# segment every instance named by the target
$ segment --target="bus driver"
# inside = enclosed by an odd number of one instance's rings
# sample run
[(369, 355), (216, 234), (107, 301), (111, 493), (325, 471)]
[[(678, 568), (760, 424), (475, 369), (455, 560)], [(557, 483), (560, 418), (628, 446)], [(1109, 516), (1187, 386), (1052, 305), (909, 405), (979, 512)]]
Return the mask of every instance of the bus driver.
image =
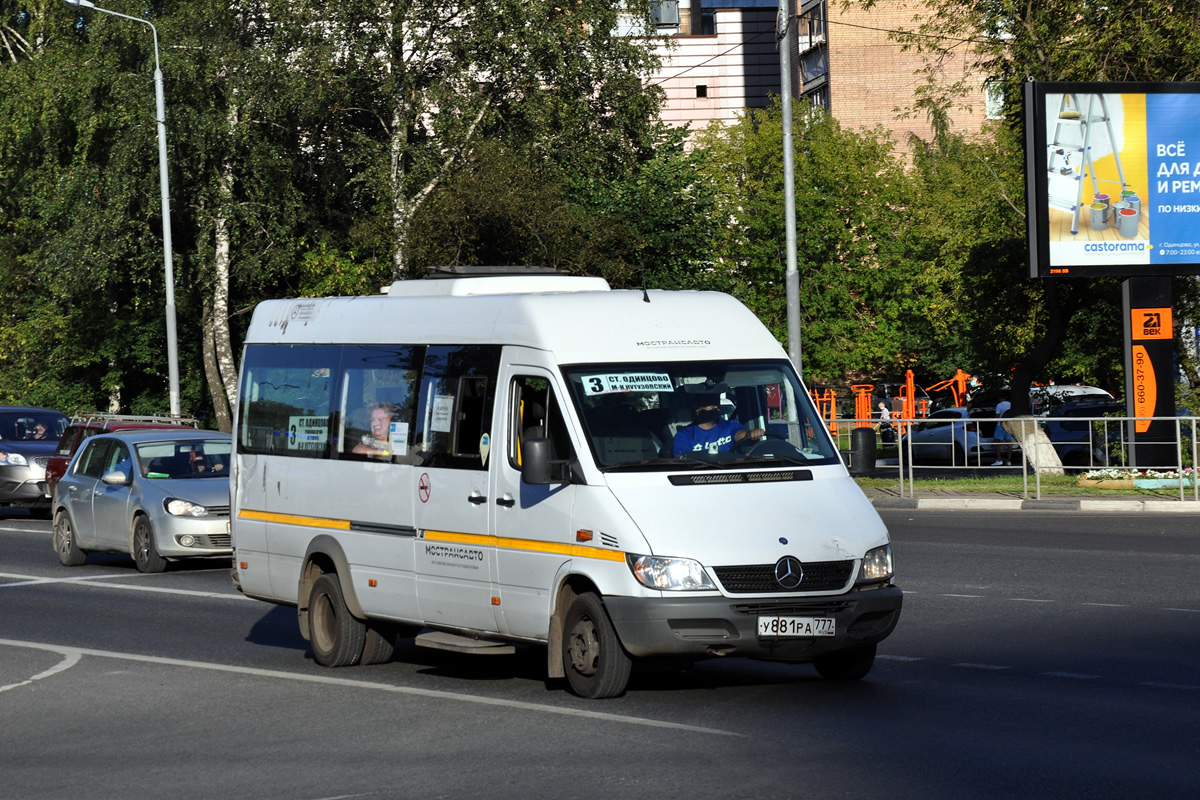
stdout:
[(697, 395), (694, 405), (695, 422), (677, 432), (673, 440), (673, 455), (677, 457), (690, 452), (703, 451), (713, 453), (731, 451), (734, 443), (742, 441), (748, 436), (753, 440), (761, 439), (766, 432), (761, 428), (747, 429), (739, 421), (722, 419), (718, 396), (709, 394)]

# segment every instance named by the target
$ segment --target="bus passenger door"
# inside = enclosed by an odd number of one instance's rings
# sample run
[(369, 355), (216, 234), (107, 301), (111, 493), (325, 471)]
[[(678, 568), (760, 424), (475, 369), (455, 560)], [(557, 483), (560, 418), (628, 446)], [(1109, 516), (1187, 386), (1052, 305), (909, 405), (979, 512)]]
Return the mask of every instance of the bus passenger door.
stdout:
[(415, 563), (419, 609), (426, 624), (490, 632), (497, 630), (493, 603), (494, 549), (489, 536), (489, 509), (493, 499), (489, 459), (495, 457), (491, 447), (499, 347), (480, 345), (430, 346), (427, 350), (418, 405), (415, 444), (422, 461), (415, 468), (414, 522), (417, 532)]
[(567, 553), (574, 540), (571, 522), (576, 487), (562, 482), (537, 487), (521, 481), (520, 444), (527, 437), (544, 437), (550, 439), (553, 460), (570, 460), (573, 454), (570, 437), (549, 369), (508, 365), (503, 372), (505, 439), (495, 447), (493, 471), (496, 475), (495, 498), (490, 506), (497, 543), (497, 577), (500, 587), (498, 613), (502, 631), (512, 635), (545, 639), (549, 628), (552, 584), (559, 569), (570, 557)]

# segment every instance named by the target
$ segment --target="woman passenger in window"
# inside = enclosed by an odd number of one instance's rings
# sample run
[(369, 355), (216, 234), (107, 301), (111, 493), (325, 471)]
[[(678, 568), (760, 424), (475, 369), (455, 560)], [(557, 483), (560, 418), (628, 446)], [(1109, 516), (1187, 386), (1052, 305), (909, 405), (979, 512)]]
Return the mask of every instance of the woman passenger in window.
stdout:
[(354, 446), (352, 452), (377, 457), (389, 457), (391, 453), (389, 438), (394, 409), (393, 405), (386, 403), (379, 403), (372, 406), (370, 412), (370, 432), (362, 436), (360, 442)]

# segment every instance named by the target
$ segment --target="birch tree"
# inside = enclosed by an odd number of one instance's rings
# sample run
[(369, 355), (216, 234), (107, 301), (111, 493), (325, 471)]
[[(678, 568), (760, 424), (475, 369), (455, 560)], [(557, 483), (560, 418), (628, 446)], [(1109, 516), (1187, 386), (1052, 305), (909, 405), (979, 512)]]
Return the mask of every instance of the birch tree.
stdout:
[(386, 222), (392, 278), (401, 279), (411, 274), (407, 253), (412, 222), (422, 206), (484, 136), (525, 141), (545, 158), (560, 159), (573, 148), (589, 159), (632, 159), (649, 144), (649, 120), (657, 109), (658, 91), (642, 82), (657, 62), (648, 40), (613, 36), (618, 8), (627, 4), (613, 0), (571, 0), (561, 3), (518, 0), (466, 3), (455, 0), (353, 0), (336, 4), (314, 4), (298, 9), (308, 30), (326, 33), (325, 47), (304, 51), (304, 71), (336, 86), (342, 100), (340, 113), (323, 133), (349, 150), (357, 181), (369, 187)]

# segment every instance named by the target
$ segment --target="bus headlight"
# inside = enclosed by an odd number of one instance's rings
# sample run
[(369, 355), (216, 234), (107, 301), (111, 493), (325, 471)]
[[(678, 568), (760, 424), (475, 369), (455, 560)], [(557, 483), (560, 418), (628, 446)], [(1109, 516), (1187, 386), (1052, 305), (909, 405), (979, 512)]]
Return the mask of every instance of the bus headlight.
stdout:
[(875, 582), (889, 580), (893, 575), (894, 569), (890, 543), (868, 551), (864, 556), (860, 573), (859, 582)]
[(692, 559), (651, 556), (641, 556), (627, 553), (627, 562), (636, 579), (643, 585), (652, 589), (668, 591), (713, 590), (716, 588), (700, 563)]

